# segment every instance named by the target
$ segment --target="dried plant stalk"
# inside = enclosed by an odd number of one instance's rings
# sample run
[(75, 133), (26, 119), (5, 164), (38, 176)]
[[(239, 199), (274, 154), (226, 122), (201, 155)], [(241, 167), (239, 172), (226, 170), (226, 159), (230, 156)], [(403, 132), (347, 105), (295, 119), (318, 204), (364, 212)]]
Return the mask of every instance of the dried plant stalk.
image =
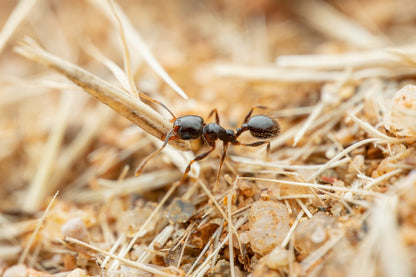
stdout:
[(381, 36), (372, 34), (364, 27), (355, 20), (339, 12), (332, 6), (322, 1), (300, 1), (295, 7), (294, 11), (304, 18), (312, 27), (326, 35), (346, 42), (350, 44), (365, 48), (372, 48), (386, 45), (389, 42)]
[(122, 25), (121, 31), (125, 31), (127, 40), (122, 43), (125, 43), (134, 51), (141, 54), (143, 58), (146, 62), (154, 71), (158, 76), (162, 79), (178, 94), (185, 99), (189, 99), (188, 98), (187, 94), (180, 88), (159, 63), (153, 55), (148, 47), (137, 30), (123, 11), (115, 2), (107, 3), (107, 6), (105, 1), (95, 0), (88, 0), (93, 4), (100, 10), (101, 10), (108, 19), (112, 21), (115, 26)]
[(20, 1), (19, 3), (11, 14), (7, 21), (3, 27), (0, 33), (0, 53), (1, 53), (12, 35), (16, 31), (20, 24), (31, 10), (34, 5), (39, 1), (37, 0), (27, 0), (23, 1)]
[[(27, 58), (51, 68), (66, 76), (70, 80), (103, 103), (125, 117), (148, 133), (159, 139), (161, 139), (170, 131), (172, 124), (158, 113), (145, 104), (138, 101), (122, 90), (99, 78), (87, 71), (75, 65), (45, 51), (32, 40), (27, 37), (21, 45), (16, 48), (16, 52)], [(189, 144), (180, 140), (171, 141), (171, 145), (183, 150), (190, 150)]]

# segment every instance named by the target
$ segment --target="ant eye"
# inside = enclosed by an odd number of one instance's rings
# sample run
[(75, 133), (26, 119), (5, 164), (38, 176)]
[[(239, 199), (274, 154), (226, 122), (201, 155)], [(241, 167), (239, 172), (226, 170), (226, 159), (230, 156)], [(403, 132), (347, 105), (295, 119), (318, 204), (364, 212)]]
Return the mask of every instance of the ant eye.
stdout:
[(193, 115), (190, 115), (186, 116), (180, 117), (175, 120), (173, 125), (178, 135), (181, 139), (187, 140), (196, 139), (202, 136), (203, 130), (203, 120), (201, 117)]
[(265, 138), (270, 138), (274, 137), (278, 135), (280, 131), (280, 127), (276, 120), (264, 115), (257, 115), (252, 117), (251, 117), (247, 123), (247, 125), (248, 129), (253, 137), (267, 139)]

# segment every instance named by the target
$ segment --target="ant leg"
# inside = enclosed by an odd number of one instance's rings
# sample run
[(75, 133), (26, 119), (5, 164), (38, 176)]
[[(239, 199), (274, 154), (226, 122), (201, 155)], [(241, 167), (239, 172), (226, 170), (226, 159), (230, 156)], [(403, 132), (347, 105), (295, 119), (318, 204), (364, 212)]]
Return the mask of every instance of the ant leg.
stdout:
[(191, 167), (193, 163), (203, 159), (209, 155), (215, 148), (215, 143), (213, 143), (213, 144), (209, 146), (213, 147), (208, 151), (199, 155), (191, 161), (190, 162), (186, 168), (183, 176), (182, 179), (181, 184), (191, 169)]
[(207, 119), (211, 117), (213, 113), (214, 114), (215, 112), (215, 119), (217, 124), (219, 125), (220, 123), (220, 121), (217, 109), (215, 107), (209, 114), (207, 118)]
[(236, 133), (236, 137), (238, 137), (244, 132), (248, 130), (248, 129), (247, 125), (246, 125), (250, 118), (254, 110), (258, 108), (261, 109), (267, 109), (267, 107), (266, 106), (258, 105), (253, 107), (252, 107), (248, 113), (246, 115), (243, 121), (243, 122), (239, 128), (237, 128)]
[(254, 110), (258, 108), (261, 109), (267, 109), (267, 107), (265, 106), (259, 105), (257, 105), (252, 108), (250, 110), (245, 117), (243, 123), (241, 124), (243, 124), (247, 123), (251, 116)]
[(213, 191), (216, 192), (218, 191), (219, 180), (221, 171), (226, 155), (228, 148), (228, 144), (224, 144), (223, 146), (223, 150), (220, 162), (219, 168), (217, 173), (216, 182), (214, 186)]
[(239, 142), (235, 145), (239, 145), (253, 147), (257, 147), (267, 143), (266, 150), (267, 159), (270, 159), (271, 146), (269, 141), (256, 141), (256, 142), (245, 144), (247, 143), (243, 143)]
[(151, 154), (144, 160), (142, 162), (138, 168), (136, 169), (135, 176), (139, 176), (142, 172), (144, 168), (148, 161), (161, 152), (166, 146), (168, 142), (171, 138), (171, 136), (174, 130), (172, 129), (167, 135), (162, 146)]
[(162, 103), (152, 98), (141, 92), (139, 92), (139, 97), (151, 102), (159, 105), (164, 108), (164, 109), (170, 113), (173, 118), (173, 120), (176, 120), (176, 117), (171, 110), (168, 109), (167, 106), (166, 106)]

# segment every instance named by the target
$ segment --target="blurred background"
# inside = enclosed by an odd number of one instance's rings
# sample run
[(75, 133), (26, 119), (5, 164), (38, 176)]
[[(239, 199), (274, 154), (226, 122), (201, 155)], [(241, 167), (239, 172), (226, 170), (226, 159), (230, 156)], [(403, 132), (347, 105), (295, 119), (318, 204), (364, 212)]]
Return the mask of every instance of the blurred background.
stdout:
[[(117, 3), (150, 51), (179, 89), (165, 82), (136, 49), (130, 49), (133, 73), (137, 89), (164, 103), (175, 115), (198, 114), (205, 118), (213, 108), (217, 108), (223, 126), (234, 129), (239, 126), (247, 112), (255, 105), (267, 105), (269, 115), (278, 118), (283, 133), (307, 118), (318, 104), (323, 111), (331, 102), (322, 102), (324, 87), (340, 83), (340, 101), (347, 101), (365, 82), (377, 80), (380, 90), (391, 94), (407, 84), (414, 84), (416, 43), (416, 2), (412, 0), (361, 1), (357, 0), (327, 1), (280, 1), (266, 0), (198, 1), (194, 0), (160, 1), (122, 0)], [(135, 201), (128, 190), (121, 192), (115, 189), (102, 193), (85, 193), (102, 188), (101, 180), (115, 180), (133, 176), (140, 161), (155, 149), (154, 141), (130, 122), (94, 99), (59, 73), (19, 55), (13, 50), (26, 37), (32, 38), (47, 51), (68, 61), (119, 87), (120, 83), (103, 61), (108, 59), (124, 69), (120, 31), (108, 11), (108, 4), (98, 0), (71, 1), (40, 0), (36, 1), (0, 1), (0, 24), (2, 31), (0, 38), (0, 212), (0, 271), (17, 262), (34, 228), (36, 222), (56, 191), (61, 191), (47, 229), (48, 235), (62, 237), (59, 225), (78, 214), (89, 229), (99, 225), (100, 216), (107, 213), (112, 227), (119, 213), (128, 209)], [(293, 146), (294, 134), (272, 144), (272, 162), (297, 157), (293, 163), (320, 164), (327, 161), (330, 138), (320, 134), (312, 137), (311, 146), (321, 147), (312, 154)], [(81, 266), (62, 262), (56, 256), (62, 246), (43, 238), (30, 249), (39, 255), (25, 264), (44, 272), (65, 272)], [(340, 109), (341, 117), (333, 126), (338, 132), (345, 126), (347, 134), (336, 133), (338, 150), (366, 137), (346, 119), (347, 112)], [(382, 108), (364, 98), (348, 112), (360, 105), (360, 118), (377, 127), (382, 126)], [(218, 153), (204, 163), (202, 176), (209, 179), (218, 164)], [(161, 156), (148, 166), (151, 172), (172, 166), (169, 158)], [(258, 150), (234, 147), (230, 155), (259, 157)], [(407, 246), (414, 251), (415, 229), (411, 222), (406, 230)], [(242, 274), (255, 271), (257, 263), (238, 265)], [(161, 185), (169, 184), (181, 177), (177, 172), (161, 179)], [(375, 149), (372, 155), (362, 154), (380, 162), (385, 156)], [(155, 194), (144, 192), (145, 199), (159, 200), (161, 188)], [(344, 276), (344, 265), (340, 265), (338, 275), (331, 271), (319, 276)], [(308, 146), (308, 134), (298, 142), (298, 147)], [(170, 115), (156, 105), (151, 106), (170, 120)], [(287, 276), (284, 270), (277, 270), (269, 276)], [(185, 99), (176, 92), (181, 88), (190, 99)], [(411, 215), (410, 203), (404, 220)], [(378, 268), (370, 276), (381, 276)], [(366, 168), (369, 177), (375, 166)], [(357, 231), (356, 236), (358, 245), (361, 233)], [(197, 151), (201, 145), (192, 145)], [(98, 272), (90, 269), (89, 274)]]

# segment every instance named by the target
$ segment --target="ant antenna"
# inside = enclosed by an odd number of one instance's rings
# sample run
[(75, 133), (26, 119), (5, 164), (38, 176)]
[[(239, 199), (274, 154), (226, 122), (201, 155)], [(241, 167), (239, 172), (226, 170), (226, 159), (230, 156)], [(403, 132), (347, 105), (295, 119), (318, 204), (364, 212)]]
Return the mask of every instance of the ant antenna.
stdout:
[(135, 172), (135, 176), (139, 176), (143, 171), (144, 167), (150, 159), (151, 159), (162, 151), (166, 146), (169, 140), (171, 139), (174, 129), (171, 129), (167, 135), (164, 141), (162, 146), (151, 154), (144, 160), (142, 162)]
[(173, 118), (174, 121), (176, 119), (176, 117), (171, 110), (167, 108), (167, 106), (160, 102), (141, 92), (139, 92), (139, 97), (142, 99), (144, 99), (156, 104), (160, 105), (163, 108), (170, 113)]

